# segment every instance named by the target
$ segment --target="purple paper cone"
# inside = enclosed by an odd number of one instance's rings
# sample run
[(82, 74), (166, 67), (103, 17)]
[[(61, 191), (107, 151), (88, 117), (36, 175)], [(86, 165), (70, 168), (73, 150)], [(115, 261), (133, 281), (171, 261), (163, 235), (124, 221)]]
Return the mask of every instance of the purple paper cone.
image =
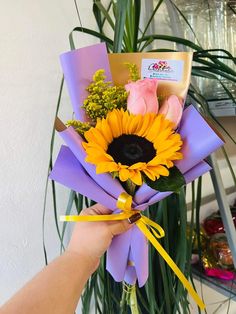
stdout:
[(193, 167), (208, 156), (215, 151), (225, 143), (222, 140), (214, 131), (196, 109), (192, 105), (185, 109), (180, 124), (179, 132), (184, 143), (183, 144), (181, 151), (183, 153), (184, 159), (176, 161), (175, 165), (177, 166), (182, 173), (184, 173)]
[[(137, 280), (137, 276), (136, 271), (134, 266), (127, 265), (125, 275), (123, 280), (127, 283), (131, 285), (134, 285), (135, 284)], [(131, 252), (130, 255), (131, 257)]]
[(88, 117), (86, 116), (85, 112), (81, 107), (84, 101), (88, 94), (86, 89), (91, 82), (93, 76), (96, 71), (100, 69), (104, 69), (107, 77), (107, 80), (111, 81), (111, 76), (109, 62), (105, 43), (98, 44), (79, 49), (64, 53), (60, 57), (61, 63), (65, 79), (67, 85), (73, 108), (76, 118), (81, 121), (87, 121)]
[[(133, 258), (131, 248), (129, 251), (128, 263), (126, 267), (125, 273), (124, 280), (127, 284), (133, 285), (135, 284), (137, 280), (137, 276), (136, 269), (134, 265), (134, 260)], [(129, 264), (132, 263), (133, 265)]]
[(117, 199), (113, 198), (108, 194), (92, 179), (88, 175), (78, 160), (67, 146), (62, 146), (54, 166), (52, 171), (49, 177), (53, 180), (66, 186), (72, 190), (84, 195), (93, 200), (100, 203), (108, 208), (112, 209), (112, 210), (116, 209), (116, 205)]
[(127, 267), (128, 259), (130, 248), (132, 232), (132, 229), (128, 230), (128, 231), (113, 238), (112, 243), (108, 249), (107, 254), (107, 262), (106, 267), (113, 277), (117, 282), (123, 281), (125, 276), (125, 272)]
[(139, 287), (141, 287), (146, 283), (148, 276), (148, 242), (145, 236), (144, 235), (136, 225), (132, 229), (131, 250), (132, 255), (134, 263), (134, 267), (137, 275)]

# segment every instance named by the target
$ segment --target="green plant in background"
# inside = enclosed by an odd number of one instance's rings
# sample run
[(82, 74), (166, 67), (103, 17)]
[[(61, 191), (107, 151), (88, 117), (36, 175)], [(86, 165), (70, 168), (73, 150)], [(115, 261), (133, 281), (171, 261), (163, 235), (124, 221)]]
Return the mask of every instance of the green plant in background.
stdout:
[[(154, 49), (149, 47), (158, 40), (180, 44), (194, 51), (193, 57), (194, 63), (192, 70), (192, 76), (210, 79), (220, 84), (230, 99), (236, 104), (234, 97), (227, 87), (225, 81), (236, 83), (236, 72), (223, 61), (229, 60), (236, 65), (236, 59), (227, 51), (218, 49), (210, 50), (204, 50), (201, 46), (183, 38), (158, 34), (148, 34), (148, 29), (164, 0), (158, 1), (146, 24), (141, 28), (140, 18), (142, 14), (141, 0), (124, 0), (110, 1), (105, 5), (102, 1), (94, 0), (93, 7), (93, 13), (97, 23), (98, 31), (79, 26), (74, 28), (69, 37), (71, 49), (76, 49), (73, 37), (75, 33), (83, 32), (97, 38), (106, 43), (109, 52), (165, 51), (169, 49)], [(187, 209), (185, 197), (186, 191), (183, 187), (178, 194), (174, 194), (156, 204), (149, 207), (146, 215), (162, 226), (165, 231), (166, 235), (160, 242), (168, 253), (186, 276), (192, 280), (190, 263), (192, 246), (191, 239), (195, 219), (199, 229), (199, 212), (201, 204), (201, 178), (192, 183), (192, 211), (190, 225), (190, 236), (186, 239), (187, 219)], [(143, 314), (160, 314), (191, 313), (187, 293), (179, 281), (155, 250), (150, 245), (149, 250), (149, 278), (145, 286), (137, 289), (137, 302), (139, 312)], [(129, 295), (134, 292), (125, 286), (126, 294), (123, 293), (124, 289), (121, 283), (116, 283), (106, 270), (105, 259), (104, 257), (97, 272), (93, 274), (87, 284), (82, 297), (83, 314), (90, 313), (93, 302), (95, 306), (94, 313), (105, 313), (109, 314), (116, 313), (130, 313), (130, 308), (125, 299), (129, 300)], [(210, 112), (207, 100), (201, 93), (196, 85), (191, 84), (189, 91), (189, 99), (209, 118), (215, 121), (225, 132), (234, 143), (236, 142)], [(85, 206), (91, 206), (93, 202), (71, 190), (65, 215), (70, 214), (74, 207), (78, 213)], [(56, 186), (52, 181), (52, 190), (56, 227), (61, 245), (61, 252), (64, 248), (63, 242), (67, 224), (64, 222), (61, 231), (58, 224), (57, 214)], [(49, 171), (52, 167), (52, 156), (54, 144), (54, 131), (53, 130), (51, 145)], [(224, 153), (236, 187), (236, 178), (226, 152)], [(120, 107), (126, 96), (123, 89), (117, 102)], [(57, 106), (56, 115), (59, 109), (63, 84), (62, 80)], [(87, 125), (75, 125), (82, 133), (87, 129)], [(86, 110), (91, 110), (91, 101), (84, 104)], [(177, 12), (180, 13), (189, 27), (188, 21), (176, 7)], [(47, 264), (47, 255), (44, 243), (45, 260)], [(44, 217), (46, 206), (46, 192), (45, 194)], [(138, 75), (133, 70), (134, 80)], [(109, 35), (105, 32), (109, 25)], [(99, 85), (104, 84), (101, 79)], [(45, 223), (43, 217), (43, 229)], [(78, 8), (76, 4), (77, 13)]]

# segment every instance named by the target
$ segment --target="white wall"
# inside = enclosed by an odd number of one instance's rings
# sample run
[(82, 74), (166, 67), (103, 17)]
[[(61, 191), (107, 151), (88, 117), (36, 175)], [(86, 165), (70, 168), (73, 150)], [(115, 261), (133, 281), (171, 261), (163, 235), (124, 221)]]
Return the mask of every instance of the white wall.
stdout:
[[(42, 220), (43, 200), (49, 154), (50, 135), (52, 130), (57, 97), (61, 75), (59, 60), (59, 53), (69, 50), (68, 35), (73, 27), (79, 25), (73, 1), (61, 0), (42, 0), (38, 1), (22, 0), (0, 0), (0, 98), (0, 132), (1, 136), (0, 157), (0, 295), (0, 305), (8, 298), (41, 268), (44, 264), (42, 244)], [(59, 244), (56, 234), (52, 207), (50, 201), (47, 211), (47, 225), (46, 241), (50, 259), (59, 254)], [(92, 1), (79, 1), (82, 22), (94, 27), (91, 15), (91, 7)], [(62, 117), (70, 118), (71, 106), (66, 94), (63, 99)], [(78, 46), (90, 44), (95, 41), (92, 37), (80, 35)], [(60, 203), (61, 211), (64, 203)]]
[[(44, 265), (44, 261), (42, 245), (42, 215), (44, 190), (47, 173), (50, 137), (53, 125), (54, 115), (61, 74), (58, 55), (69, 49), (68, 34), (78, 21), (74, 7), (73, 1), (61, 0), (42, 0), (38, 1), (22, 0), (8, 1), (0, 0), (0, 35), (0, 128), (1, 139), (0, 158), (0, 300), (0, 304), (5, 301)], [(49, 198), (49, 204), (47, 208), (46, 241), (50, 259), (59, 254), (59, 245), (55, 227), (51, 203)], [(91, 7), (92, 1), (85, 1), (79, 0), (82, 23), (88, 27), (95, 25), (91, 16)], [(60, 115), (64, 120), (69, 119), (71, 112), (70, 103), (66, 93), (63, 97), (63, 108)], [(78, 47), (93, 43), (94, 38), (80, 34), (78, 38)], [(64, 188), (58, 188), (61, 194), (60, 211), (64, 210), (67, 192)]]

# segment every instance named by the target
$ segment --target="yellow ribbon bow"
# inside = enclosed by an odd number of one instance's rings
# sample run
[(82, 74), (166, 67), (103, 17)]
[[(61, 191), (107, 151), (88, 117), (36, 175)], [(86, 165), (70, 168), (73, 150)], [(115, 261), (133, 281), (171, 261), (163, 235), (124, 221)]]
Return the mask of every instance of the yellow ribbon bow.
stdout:
[[(152, 244), (176, 275), (193, 298), (201, 310), (205, 309), (205, 305), (192, 286), (184, 275), (179, 268), (157, 240), (158, 239), (164, 237), (165, 233), (161, 226), (145, 216), (141, 215), (141, 218), (135, 222), (136, 225), (145, 236)], [(121, 213), (109, 215), (96, 215), (82, 216), (74, 215), (60, 216), (61, 221), (71, 221), (75, 222), (82, 221), (114, 221), (128, 219), (133, 216), (135, 212), (139, 212), (132, 209), (132, 197), (126, 193), (121, 193), (117, 201), (117, 206), (121, 211)]]

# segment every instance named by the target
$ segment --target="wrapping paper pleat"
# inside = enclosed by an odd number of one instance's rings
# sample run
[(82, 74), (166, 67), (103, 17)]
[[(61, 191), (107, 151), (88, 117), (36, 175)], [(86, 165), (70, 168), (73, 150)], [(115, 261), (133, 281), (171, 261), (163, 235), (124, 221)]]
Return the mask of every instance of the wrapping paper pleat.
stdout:
[(109, 248), (107, 252), (107, 266), (106, 264), (107, 269), (111, 274), (116, 281), (119, 282), (124, 280), (126, 268), (127, 268), (129, 254), (130, 250), (132, 231), (132, 229), (120, 235), (113, 238), (112, 243)]
[[(138, 275), (137, 277), (136, 268), (134, 265), (133, 257), (132, 255), (132, 251), (130, 250), (129, 252), (128, 263), (125, 270), (124, 281), (129, 284), (132, 285), (134, 285), (136, 282)], [(133, 265), (130, 265), (130, 263), (133, 263)]]
[(179, 132), (183, 141), (183, 145), (181, 151), (183, 153), (184, 159), (176, 161), (175, 165), (177, 166), (182, 173), (184, 173), (196, 165), (197, 163), (205, 158), (215, 151), (224, 144), (223, 140), (220, 138), (205, 120), (192, 105), (185, 110), (182, 118), (180, 123)]
[(112, 197), (101, 188), (86, 172), (78, 160), (68, 147), (62, 146), (52, 171), (50, 174), (50, 178), (64, 185), (77, 192), (86, 196), (91, 199), (104, 205), (105, 206), (114, 210), (116, 207), (116, 199)]
[(61, 63), (65, 79), (69, 93), (75, 115), (77, 119), (83, 121), (87, 121), (88, 117), (86, 116), (85, 111), (81, 107), (84, 101), (88, 94), (86, 90), (91, 81), (91, 79), (96, 71), (100, 69), (104, 69), (107, 77), (107, 80), (111, 81), (111, 76), (108, 57), (105, 43), (94, 45), (87, 47), (74, 50), (64, 53), (60, 57)]
[[(148, 277), (148, 242), (144, 235), (143, 234), (137, 226), (136, 225), (133, 229), (132, 237), (131, 242), (131, 250), (134, 263), (134, 267), (137, 275), (139, 287), (143, 286), (146, 282)], [(143, 260), (139, 257), (144, 255), (144, 259)]]

